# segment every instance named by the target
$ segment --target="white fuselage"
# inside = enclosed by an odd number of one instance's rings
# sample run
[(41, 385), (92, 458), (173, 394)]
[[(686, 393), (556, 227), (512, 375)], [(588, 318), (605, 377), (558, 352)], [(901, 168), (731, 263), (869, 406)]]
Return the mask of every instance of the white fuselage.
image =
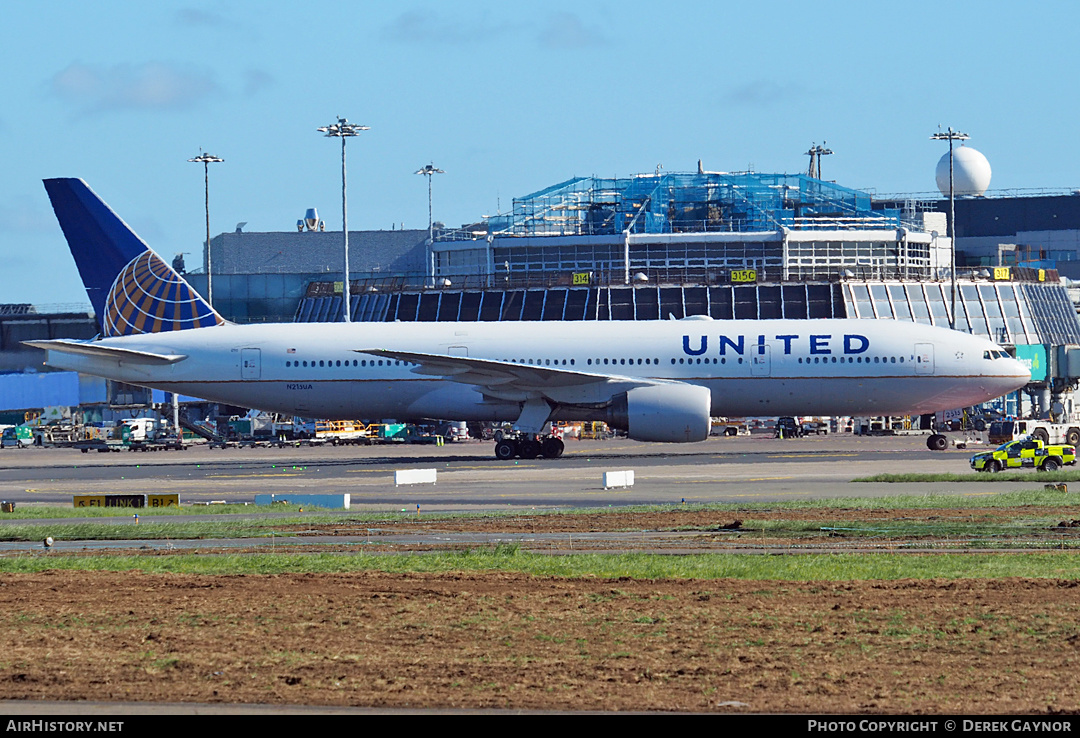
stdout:
[(595, 376), (597, 380), (561, 399), (556, 393), (546, 399), (555, 407), (550, 418), (604, 418), (599, 409), (623, 381), (642, 378), (704, 386), (710, 390), (713, 416), (917, 414), (970, 406), (1020, 388), (1030, 379), (1027, 369), (984, 338), (913, 323), (876, 320), (805, 320), (724, 321), (692, 320), (635, 322), (354, 323), (235, 325), (104, 339), (96, 345), (187, 357), (168, 365), (155, 365), (102, 356), (77, 355), (49, 349), (48, 365), (230, 404), (296, 415), (332, 419), (397, 419), (516, 420), (527, 397), (487, 390), (451, 377), (417, 373), (418, 364), (362, 353), (375, 349), (483, 359)]

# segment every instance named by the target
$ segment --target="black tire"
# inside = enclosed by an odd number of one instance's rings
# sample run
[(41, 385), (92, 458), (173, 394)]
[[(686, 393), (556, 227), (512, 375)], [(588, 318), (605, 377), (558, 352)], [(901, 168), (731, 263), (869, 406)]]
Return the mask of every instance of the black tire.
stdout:
[(535, 459), (541, 454), (541, 445), (537, 440), (527, 439), (520, 442), (518, 450), (519, 456), (523, 459), (530, 460)]
[(984, 419), (980, 418), (976, 418), (973, 422), (973, 426), (975, 430), (980, 432), (986, 430), (986, 423)]
[(1044, 428), (1036, 428), (1031, 434), (1031, 438), (1041, 440), (1044, 445), (1049, 443), (1049, 436), (1047, 432)]
[(730, 426), (725, 428), (724, 435), (727, 436), (737, 436), (738, 429)]
[(1066, 433), (1065, 437), (1067, 445), (1076, 446), (1080, 445), (1080, 429), (1071, 426)]
[(498, 444), (504, 440), (504, 433), (502, 429), (496, 429), (493, 434), (493, 438)]
[(927, 446), (929, 450), (942, 451), (948, 449), (948, 441), (947, 437), (941, 434), (932, 434), (927, 440)]
[(986, 471), (990, 473), (996, 474), (1002, 470), (1002, 467), (999, 461), (993, 460), (988, 462), (986, 466)]
[(1054, 472), (1061, 468), (1061, 461), (1056, 457), (1050, 457), (1045, 460), (1040, 468), (1040, 471), (1049, 472)]
[(508, 440), (504, 440), (496, 443), (495, 450), (496, 457), (501, 460), (509, 460), (514, 458), (518, 453), (517, 445), (515, 442)]
[(541, 452), (544, 458), (555, 459), (562, 456), (565, 448), (564, 442), (560, 439), (551, 437), (544, 440), (541, 445)]

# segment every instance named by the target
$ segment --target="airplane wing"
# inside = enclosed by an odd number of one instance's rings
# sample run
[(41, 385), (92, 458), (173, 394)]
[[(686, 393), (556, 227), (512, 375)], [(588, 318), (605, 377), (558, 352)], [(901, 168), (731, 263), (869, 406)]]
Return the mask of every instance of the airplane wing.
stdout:
[(477, 388), (487, 401), (521, 402), (521, 413), (514, 425), (516, 430), (529, 434), (541, 433), (556, 406), (560, 405), (610, 411), (610, 422), (650, 440), (682, 441), (703, 440), (709, 433), (710, 392), (708, 388), (671, 380), (586, 372), (560, 366), (534, 365), (461, 356), (380, 349), (364, 349), (356, 352), (418, 364), (412, 370), (416, 374), (433, 375), (451, 381), (469, 384)]
[(23, 341), (22, 344), (49, 351), (122, 361), (131, 364), (165, 365), (176, 363), (187, 358), (184, 354), (165, 354), (99, 345), (92, 342), (84, 342), (61, 339), (55, 340), (45, 340)]
[(614, 393), (635, 387), (670, 383), (664, 380), (652, 380), (644, 378), (586, 372), (561, 367), (532, 365), (462, 356), (380, 349), (363, 349), (356, 352), (418, 364), (412, 371), (418, 374), (437, 376), (447, 380), (477, 386), (486, 395), (502, 399), (523, 400), (535, 397), (542, 397), (558, 402), (603, 402)]

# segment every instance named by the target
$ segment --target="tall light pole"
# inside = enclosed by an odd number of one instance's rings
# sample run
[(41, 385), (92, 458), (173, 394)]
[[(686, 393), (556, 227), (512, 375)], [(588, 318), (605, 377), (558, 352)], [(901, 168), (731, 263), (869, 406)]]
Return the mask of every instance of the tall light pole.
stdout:
[(954, 190), (953, 145), (954, 140), (966, 140), (971, 137), (967, 134), (954, 131), (950, 126), (946, 132), (939, 131), (931, 136), (931, 140), (949, 140), (949, 200), (950, 206), (947, 227), (947, 233), (950, 239), (950, 247), (951, 301), (950, 328), (955, 330), (956, 312), (956, 275), (955, 214), (954, 203), (955, 199)]
[(210, 239), (209, 208), (208, 183), (208, 167), (209, 163), (224, 162), (223, 158), (217, 157), (200, 151), (200, 155), (196, 157), (188, 159), (189, 162), (204, 163), (204, 169), (205, 203), (206, 221), (206, 260), (207, 282), (207, 302), (213, 308), (212, 280), (212, 265)]
[(344, 118), (338, 117), (337, 123), (328, 126), (318, 127), (318, 131), (324, 133), (326, 137), (337, 137), (341, 138), (343, 228), (344, 240), (344, 277), (343, 300), (343, 318), (345, 322), (351, 322), (350, 305), (348, 240), (346, 186), (346, 137), (356, 136), (362, 131), (369, 130), (369, 127), (350, 123)]
[[(418, 174), (423, 174), (428, 176), (428, 245), (431, 246), (435, 244), (435, 228), (434, 220), (431, 219), (431, 176), (437, 174), (447, 174), (433, 164), (427, 164), (415, 172)], [(434, 277), (434, 272), (431, 276)]]

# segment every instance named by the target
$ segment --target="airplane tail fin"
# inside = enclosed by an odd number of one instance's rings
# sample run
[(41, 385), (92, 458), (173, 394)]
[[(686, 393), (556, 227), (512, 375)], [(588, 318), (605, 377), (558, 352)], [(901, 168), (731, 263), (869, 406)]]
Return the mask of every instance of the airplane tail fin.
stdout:
[(79, 271), (103, 334), (107, 337), (189, 329), (224, 324), (224, 320), (183, 278), (145, 244), (80, 178), (44, 179), (44, 184)]

